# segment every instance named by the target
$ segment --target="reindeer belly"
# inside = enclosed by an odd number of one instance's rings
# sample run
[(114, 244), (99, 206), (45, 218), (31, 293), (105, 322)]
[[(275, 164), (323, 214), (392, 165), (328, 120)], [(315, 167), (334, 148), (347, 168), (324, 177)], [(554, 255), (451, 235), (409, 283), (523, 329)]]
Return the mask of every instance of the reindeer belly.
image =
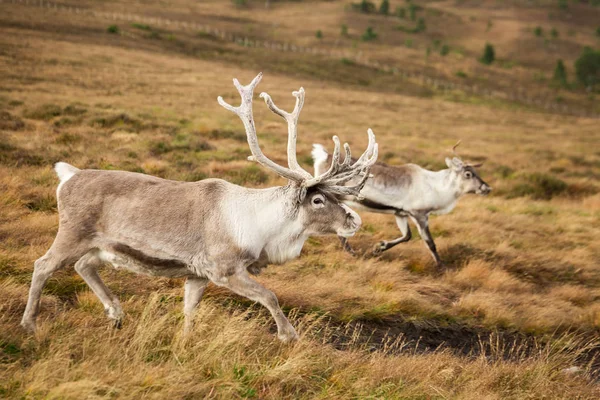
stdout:
[(123, 244), (117, 243), (108, 246), (100, 251), (99, 256), (102, 260), (113, 265), (116, 268), (123, 268), (136, 273), (151, 276), (157, 276), (173, 278), (193, 276), (196, 276), (193, 270), (186, 264), (180, 260), (156, 257), (147, 254)]
[(393, 207), (388, 206), (380, 204), (376, 202), (366, 199), (362, 200), (344, 200), (344, 203), (354, 209), (367, 211), (375, 213), (392, 214), (396, 214), (399, 210)]

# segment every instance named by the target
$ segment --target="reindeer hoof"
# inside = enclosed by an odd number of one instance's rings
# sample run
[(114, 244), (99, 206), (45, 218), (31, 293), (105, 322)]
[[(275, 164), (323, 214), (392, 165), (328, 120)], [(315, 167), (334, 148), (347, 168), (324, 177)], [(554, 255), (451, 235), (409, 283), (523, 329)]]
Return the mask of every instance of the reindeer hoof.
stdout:
[(35, 333), (36, 329), (36, 325), (35, 322), (22, 320), (20, 324), (24, 330), (31, 334)]
[(299, 337), (294, 328), (290, 326), (290, 328), (285, 331), (278, 334), (278, 339), (282, 341), (284, 343), (289, 343), (297, 341)]
[(382, 241), (378, 243), (374, 246), (373, 253), (375, 255), (378, 255), (387, 250), (387, 243), (384, 241)]

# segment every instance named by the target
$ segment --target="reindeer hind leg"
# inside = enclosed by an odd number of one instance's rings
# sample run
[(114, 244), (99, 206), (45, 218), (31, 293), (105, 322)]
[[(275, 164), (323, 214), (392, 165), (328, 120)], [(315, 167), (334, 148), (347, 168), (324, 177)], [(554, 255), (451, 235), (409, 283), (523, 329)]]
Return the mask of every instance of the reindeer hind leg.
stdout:
[(83, 243), (74, 244), (69, 235), (64, 233), (60, 229), (51, 247), (44, 256), (35, 261), (34, 266), (34, 270), (26, 307), (20, 325), (30, 332), (34, 332), (36, 328), (36, 318), (39, 312), (42, 291), (47, 281), (52, 275), (55, 272), (74, 262), (88, 251)]
[(122, 320), (124, 314), (122, 310), (118, 299), (106, 286), (98, 274), (98, 268), (102, 266), (103, 261), (99, 256), (99, 250), (94, 249), (79, 259), (75, 265), (75, 269), (80, 276), (84, 279), (87, 284), (102, 303), (105, 309), (105, 312), (108, 318), (114, 320), (114, 324), (116, 328), (121, 328)]
[(408, 219), (405, 215), (395, 214), (396, 221), (397, 225), (401, 232), (402, 236), (396, 239), (389, 241), (382, 241), (375, 245), (373, 252), (375, 254), (379, 254), (395, 246), (400, 243), (407, 242), (411, 239), (412, 235), (408, 222)]

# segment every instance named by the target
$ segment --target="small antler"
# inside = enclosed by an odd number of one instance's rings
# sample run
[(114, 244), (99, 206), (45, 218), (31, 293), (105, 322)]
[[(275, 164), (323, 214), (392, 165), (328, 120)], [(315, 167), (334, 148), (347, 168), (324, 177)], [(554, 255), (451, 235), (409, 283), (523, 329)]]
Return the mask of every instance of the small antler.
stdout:
[[(460, 155), (456, 152), (456, 148), (461, 144), (461, 140), (457, 140), (459, 141), (452, 147), (452, 151), (454, 155), (460, 159), (461, 159)], [(465, 164), (474, 168), (478, 168), (482, 166), (483, 164), (483, 162), (476, 164), (465, 163)]]
[(460, 158), (460, 157), (456, 151), (456, 148), (460, 145), (461, 141), (462, 140), (458, 140), (456, 144), (452, 147), (452, 151), (455, 156)]

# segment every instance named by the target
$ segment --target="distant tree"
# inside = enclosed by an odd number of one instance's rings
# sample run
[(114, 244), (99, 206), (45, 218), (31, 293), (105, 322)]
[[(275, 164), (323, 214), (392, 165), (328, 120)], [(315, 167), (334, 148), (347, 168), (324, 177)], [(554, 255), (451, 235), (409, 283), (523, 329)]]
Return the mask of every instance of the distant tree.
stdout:
[(416, 20), (416, 16), (417, 6), (411, 3), (409, 5), (409, 16), (412, 21), (414, 21)]
[(450, 53), (450, 47), (446, 44), (445, 44), (441, 46), (440, 51), (440, 55), (445, 56)]
[(552, 28), (551, 33), (552, 38), (556, 39), (557, 37), (558, 39), (559, 34), (558, 30), (556, 28)]
[(541, 26), (537, 26), (534, 30), (534, 34), (539, 37), (541, 37), (543, 34), (543, 30)]
[(388, 15), (389, 14), (390, 6), (389, 0), (382, 0), (382, 1), (379, 8), (379, 13), (384, 15)]
[(342, 24), (341, 27), (341, 36), (345, 36), (344, 37), (348, 36), (348, 26), (346, 24)]
[(107, 28), (107, 32), (113, 34), (118, 34), (120, 31), (119, 27), (116, 25), (111, 25)]
[(317, 39), (321, 39), (323, 38), (323, 34), (321, 30), (317, 30), (316, 33), (316, 37)]
[(575, 65), (576, 74), (579, 81), (587, 87), (591, 88), (600, 83), (600, 51), (596, 51), (589, 47), (585, 47), (580, 57), (576, 60)]
[(493, 63), (495, 59), (495, 52), (494, 48), (491, 44), (487, 43), (486, 44), (484, 50), (484, 52), (480, 60), (483, 64), (489, 65)]
[(415, 29), (416, 32), (422, 32), (426, 30), (426, 28), (425, 19), (421, 17), (421, 18), (418, 19), (417, 25)]
[(596, 30), (596, 36), (600, 37), (600, 25)]
[(567, 9), (568, 9), (568, 0), (558, 0), (558, 4), (559, 8), (564, 10)]
[(376, 8), (374, 3), (368, 0), (363, 0), (356, 6), (355, 6), (360, 12), (365, 13), (371, 13), (375, 12)]
[(398, 18), (405, 19), (406, 17), (406, 9), (402, 7), (397, 7), (395, 13)]
[(560, 58), (557, 62), (554, 72), (553, 80), (564, 86), (568, 85), (567, 84), (567, 74), (565, 66), (562, 60)]
[(373, 40), (377, 38), (377, 33), (375, 33), (372, 27), (367, 27), (366, 31), (362, 34), (361, 39), (364, 41), (368, 41)]

